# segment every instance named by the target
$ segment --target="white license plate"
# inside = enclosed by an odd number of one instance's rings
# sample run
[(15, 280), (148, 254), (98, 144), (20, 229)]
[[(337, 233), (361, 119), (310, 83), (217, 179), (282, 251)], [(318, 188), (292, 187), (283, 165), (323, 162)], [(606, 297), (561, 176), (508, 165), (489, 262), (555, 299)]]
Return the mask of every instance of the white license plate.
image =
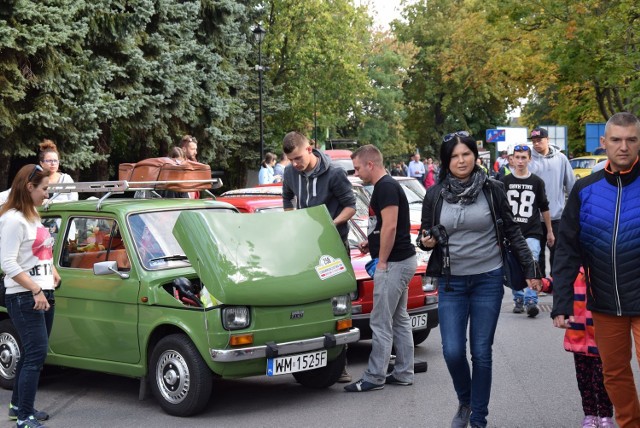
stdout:
[(327, 351), (323, 350), (304, 354), (299, 354), (267, 359), (267, 376), (273, 376), (311, 370), (327, 366)]
[(426, 314), (414, 315), (410, 316), (411, 322), (411, 326), (413, 330), (426, 328), (427, 324), (427, 314), (425, 313)]

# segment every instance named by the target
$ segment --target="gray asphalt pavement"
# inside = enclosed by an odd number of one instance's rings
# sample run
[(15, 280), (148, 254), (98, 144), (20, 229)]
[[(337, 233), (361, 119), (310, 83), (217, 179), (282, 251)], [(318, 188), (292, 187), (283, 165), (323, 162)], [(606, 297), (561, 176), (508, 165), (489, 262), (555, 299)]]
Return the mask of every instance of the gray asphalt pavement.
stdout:
[[(202, 414), (186, 420), (166, 415), (152, 398), (138, 401), (138, 384), (136, 380), (77, 370), (47, 369), (41, 381), (36, 408), (49, 411), (53, 416), (46, 426), (62, 428), (89, 427), (210, 427), (422, 427), (447, 428), (457, 407), (457, 400), (441, 354), (439, 330), (435, 330), (424, 343), (416, 348), (416, 358), (429, 361), (428, 373), (417, 374), (415, 384), (409, 387), (388, 385), (383, 390), (364, 393), (345, 393), (340, 383), (326, 390), (311, 390), (298, 385), (290, 375), (274, 378), (260, 377), (230, 381), (216, 381), (210, 407)], [(563, 332), (552, 327), (549, 315), (552, 296), (541, 297), (541, 314), (535, 319), (511, 313), (511, 297), (505, 293), (494, 349), (494, 378), (489, 418), (489, 427), (524, 428), (564, 428), (579, 427), (583, 416), (576, 382), (572, 355), (562, 348)], [(371, 342), (361, 342), (349, 348), (349, 371), (357, 380), (365, 368)], [(11, 391), (1, 390), (0, 403), (8, 404)], [(0, 426), (14, 426), (6, 419)]]

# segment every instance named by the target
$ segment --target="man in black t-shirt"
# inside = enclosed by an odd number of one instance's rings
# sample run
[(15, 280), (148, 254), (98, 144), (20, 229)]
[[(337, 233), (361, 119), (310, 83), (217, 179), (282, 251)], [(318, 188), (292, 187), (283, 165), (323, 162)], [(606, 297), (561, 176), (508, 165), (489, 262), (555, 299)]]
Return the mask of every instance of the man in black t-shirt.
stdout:
[[(548, 231), (546, 238), (547, 245), (553, 246), (555, 239), (551, 225), (551, 220), (548, 199), (546, 195), (544, 181), (539, 177), (528, 170), (528, 166), (531, 159), (531, 150), (529, 145), (515, 145), (513, 156), (514, 169), (500, 180), (504, 183), (508, 200), (511, 206), (515, 221), (519, 224), (522, 233), (533, 255), (534, 259), (538, 259), (541, 249), (540, 241), (543, 236), (543, 230), (540, 217), (541, 215)], [(537, 293), (529, 287), (522, 291), (512, 291), (514, 302), (513, 313), (522, 313), (526, 310), (529, 317), (533, 318), (539, 313)]]
[[(407, 311), (408, 285), (415, 272), (416, 266), (415, 248), (410, 238), (409, 205), (405, 194), (398, 182), (386, 173), (381, 152), (374, 145), (367, 145), (358, 149), (352, 156), (356, 176), (361, 178), (365, 184), (373, 184), (374, 188), (370, 204), (370, 217), (368, 231), (368, 240), (360, 243), (360, 249), (363, 253), (370, 252), (372, 260), (378, 259), (377, 267), (373, 276), (374, 282), (374, 298), (370, 321), (372, 332), (372, 347), (367, 368), (362, 379), (345, 387), (346, 392), (361, 392), (382, 389), (385, 384), (412, 385), (414, 375), (413, 340), (410, 319)], [(386, 372), (393, 344), (396, 351), (396, 360), (393, 372), (387, 376)]]

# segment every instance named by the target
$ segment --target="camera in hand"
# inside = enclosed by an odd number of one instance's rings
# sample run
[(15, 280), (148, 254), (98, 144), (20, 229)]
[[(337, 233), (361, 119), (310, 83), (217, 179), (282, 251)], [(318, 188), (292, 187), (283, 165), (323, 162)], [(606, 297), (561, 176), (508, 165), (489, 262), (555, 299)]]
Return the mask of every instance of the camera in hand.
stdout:
[(436, 240), (438, 244), (442, 246), (446, 246), (448, 243), (448, 235), (446, 231), (445, 227), (440, 224), (437, 224), (432, 227), (429, 231), (430, 236), (431, 236)]

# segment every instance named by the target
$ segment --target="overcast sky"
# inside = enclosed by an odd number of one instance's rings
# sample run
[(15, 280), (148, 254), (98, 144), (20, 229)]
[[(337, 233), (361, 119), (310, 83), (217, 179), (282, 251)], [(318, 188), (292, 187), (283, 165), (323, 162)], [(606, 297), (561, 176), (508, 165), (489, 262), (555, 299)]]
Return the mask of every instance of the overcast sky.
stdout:
[(376, 12), (371, 11), (375, 24), (388, 28), (388, 25), (392, 20), (400, 18), (400, 4), (401, 0), (370, 0)]

